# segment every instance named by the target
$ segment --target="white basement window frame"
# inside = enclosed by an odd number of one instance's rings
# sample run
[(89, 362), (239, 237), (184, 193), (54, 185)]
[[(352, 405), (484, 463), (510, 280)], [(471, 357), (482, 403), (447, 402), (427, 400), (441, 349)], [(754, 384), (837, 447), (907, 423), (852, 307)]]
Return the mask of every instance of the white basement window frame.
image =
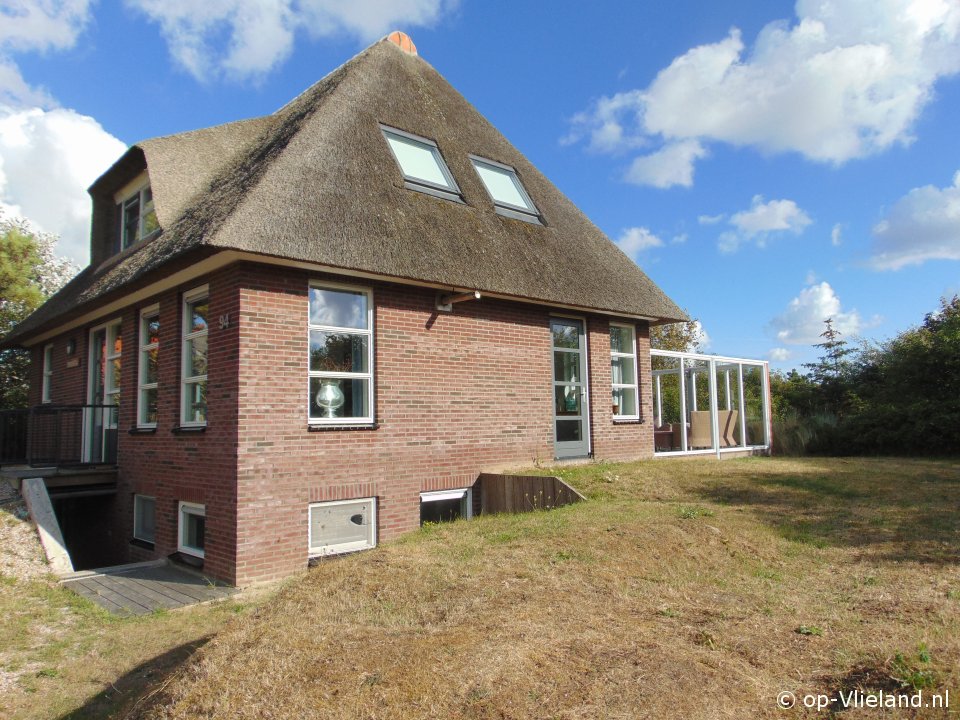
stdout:
[(308, 556), (313, 557), (332, 555), (374, 548), (377, 543), (377, 534), (376, 497), (311, 503), (308, 506)]
[(134, 511), (133, 534), (134, 539), (150, 544), (154, 544), (155, 540), (155, 510), (156, 502), (155, 497), (138, 494), (134, 494)]
[(187, 427), (202, 427), (207, 425), (207, 403), (209, 304), (209, 287), (205, 285), (184, 293), (182, 307), (181, 409), (180, 425)]
[(438, 504), (442, 503), (454, 508), (454, 503), (459, 503), (459, 514), (457, 518), (446, 519), (442, 518), (436, 522), (446, 522), (458, 519), (468, 519), (472, 518), (473, 501), (471, 488), (458, 488), (460, 489), (420, 492), (420, 524), (433, 521), (424, 519), (424, 505)]
[(470, 155), (470, 159), (487, 192), (494, 204), (495, 210), (498, 214), (536, 224), (542, 224), (541, 216), (513, 167), (488, 159)]
[(151, 237), (160, 230), (154, 205), (152, 190), (148, 181), (146, 184), (137, 189), (120, 203), (120, 234), (121, 250), (124, 250)]
[(158, 303), (141, 310), (140, 316), (137, 420), (137, 428), (156, 428), (158, 416), (159, 350), (160, 317)]
[(403, 176), (407, 188), (462, 203), (462, 194), (435, 141), (381, 124), (381, 130), (389, 148)]
[(310, 281), (308, 296), (307, 362), (308, 366), (307, 389), (307, 408), (308, 424), (316, 426), (370, 425), (374, 424), (374, 301), (372, 288), (322, 281)]
[[(611, 361), (611, 386), (615, 420), (639, 420), (639, 392), (638, 377), (636, 331), (634, 325), (610, 322)], [(624, 412), (624, 406), (628, 408), (632, 401), (633, 412)], [(626, 374), (632, 370), (632, 383)]]
[(191, 502), (179, 501), (178, 506), (178, 551), (185, 554), (200, 558), (204, 558), (205, 548), (205, 505)]
[(52, 392), (53, 360), (53, 354), (54, 344), (47, 344), (43, 350), (42, 390), (41, 393), (41, 402), (47, 404), (51, 402)]

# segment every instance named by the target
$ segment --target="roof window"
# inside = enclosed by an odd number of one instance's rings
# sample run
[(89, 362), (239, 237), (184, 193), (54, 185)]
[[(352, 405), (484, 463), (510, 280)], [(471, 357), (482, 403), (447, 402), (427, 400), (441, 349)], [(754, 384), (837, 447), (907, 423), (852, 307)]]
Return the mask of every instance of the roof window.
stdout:
[(470, 159), (473, 165), (495, 205), (496, 211), (502, 215), (542, 225), (539, 212), (527, 193), (513, 168), (493, 161), (470, 155)]
[(431, 140), (422, 138), (396, 129), (380, 126), (389, 147), (403, 175), (407, 188), (462, 202), (459, 188), (445, 163), (436, 143)]

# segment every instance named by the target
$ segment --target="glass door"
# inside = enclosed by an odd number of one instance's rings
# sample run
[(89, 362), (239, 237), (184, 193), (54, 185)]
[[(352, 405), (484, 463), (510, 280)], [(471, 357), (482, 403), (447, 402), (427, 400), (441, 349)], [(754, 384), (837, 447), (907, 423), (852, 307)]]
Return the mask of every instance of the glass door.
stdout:
[(551, 318), (552, 347), (554, 362), (554, 376), (553, 380), (554, 398), (555, 458), (587, 457), (589, 452), (588, 394), (586, 380), (586, 353), (584, 324), (582, 320), (566, 318)]
[(90, 463), (115, 462), (117, 448), (118, 412), (120, 397), (122, 343), (120, 322), (116, 321), (106, 326), (92, 330), (90, 336), (90, 367), (88, 403), (84, 419), (86, 440), (85, 445), (84, 461)]

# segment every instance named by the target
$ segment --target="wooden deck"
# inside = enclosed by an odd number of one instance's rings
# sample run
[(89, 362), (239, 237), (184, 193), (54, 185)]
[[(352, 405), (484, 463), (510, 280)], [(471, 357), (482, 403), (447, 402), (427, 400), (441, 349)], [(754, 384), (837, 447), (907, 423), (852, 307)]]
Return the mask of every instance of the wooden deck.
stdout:
[(153, 563), (121, 566), (77, 573), (62, 580), (63, 586), (92, 601), (111, 612), (125, 616), (142, 615), (161, 609), (173, 609), (204, 602), (226, 598), (239, 590), (171, 565)]

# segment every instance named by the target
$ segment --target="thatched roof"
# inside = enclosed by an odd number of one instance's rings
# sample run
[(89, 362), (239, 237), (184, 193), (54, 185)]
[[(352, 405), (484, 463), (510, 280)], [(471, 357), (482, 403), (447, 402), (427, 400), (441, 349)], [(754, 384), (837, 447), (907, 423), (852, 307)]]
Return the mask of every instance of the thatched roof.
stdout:
[[(65, 312), (84, 307), (136, 280), (155, 273), (169, 261), (193, 251), (230, 249), (345, 269), (568, 306), (673, 321), (686, 319), (682, 311), (464, 98), (424, 60), (384, 39), (365, 50), (269, 117), (139, 143), (150, 175), (162, 232), (154, 239), (84, 272), (13, 332), (18, 339), (57, 322)], [(380, 123), (435, 140), (463, 194), (463, 204), (408, 190), (379, 128)], [(470, 153), (514, 167), (544, 219), (544, 227), (498, 215), (469, 158)], [(90, 191), (108, 181), (112, 168)]]

